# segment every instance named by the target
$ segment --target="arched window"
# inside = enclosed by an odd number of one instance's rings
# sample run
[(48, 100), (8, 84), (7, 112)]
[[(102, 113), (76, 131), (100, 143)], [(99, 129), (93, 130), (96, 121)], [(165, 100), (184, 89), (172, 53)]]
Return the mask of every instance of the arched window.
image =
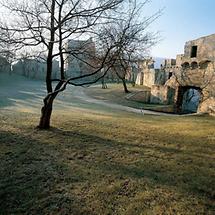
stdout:
[(183, 70), (184, 69), (188, 69), (190, 66), (188, 62), (184, 62), (182, 65)]
[(198, 63), (196, 62), (192, 62), (191, 65), (192, 70), (193, 69), (197, 69), (198, 67)]
[(210, 62), (211, 61), (203, 61), (199, 63), (200, 67), (200, 69), (207, 69), (208, 65)]

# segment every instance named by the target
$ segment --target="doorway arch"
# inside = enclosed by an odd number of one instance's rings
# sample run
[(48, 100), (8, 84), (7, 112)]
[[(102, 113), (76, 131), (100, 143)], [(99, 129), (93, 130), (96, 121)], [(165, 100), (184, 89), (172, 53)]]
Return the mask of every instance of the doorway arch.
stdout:
[(202, 98), (202, 90), (200, 87), (192, 86), (179, 86), (178, 89), (177, 97), (176, 102), (176, 112), (179, 113), (193, 113), (197, 112), (198, 108)]

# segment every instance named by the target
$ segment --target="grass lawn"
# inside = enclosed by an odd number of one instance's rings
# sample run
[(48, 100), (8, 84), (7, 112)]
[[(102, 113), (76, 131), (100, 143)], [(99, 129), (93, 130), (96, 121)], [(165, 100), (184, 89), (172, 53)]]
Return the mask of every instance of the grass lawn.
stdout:
[[(144, 103), (140, 101), (133, 101), (125, 98), (128, 94), (124, 93), (122, 84), (111, 83), (106, 85), (109, 87), (106, 89), (101, 89), (101, 85), (96, 85), (92, 87), (86, 88), (88, 89), (84, 92), (89, 96), (97, 99), (104, 100), (123, 105), (135, 108), (142, 108), (150, 110), (166, 112), (173, 112), (173, 106), (171, 105), (151, 104)], [(137, 85), (136, 84), (134, 88), (131, 84), (127, 84), (129, 91), (132, 93), (143, 91), (149, 91), (149, 88), (145, 86)]]
[(35, 129), (39, 116), (35, 113), (25, 113), (9, 110), (0, 110), (0, 214), (67, 214), (106, 215), (119, 214), (142, 215), (177, 214), (189, 215), (196, 214), (215, 214), (215, 118), (204, 116), (182, 117), (171, 117), (113, 113), (89, 111), (75, 108), (68, 111), (55, 110), (53, 117), (53, 128), (48, 131), (42, 131)]

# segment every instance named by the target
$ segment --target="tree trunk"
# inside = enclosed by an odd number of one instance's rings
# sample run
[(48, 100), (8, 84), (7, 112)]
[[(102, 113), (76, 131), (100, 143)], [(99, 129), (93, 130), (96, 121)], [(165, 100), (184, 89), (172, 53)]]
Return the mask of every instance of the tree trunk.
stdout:
[[(53, 57), (53, 51), (55, 39), (55, 7), (56, 1), (54, 0), (52, 0), (51, 7), (51, 21), (50, 36), (50, 40), (48, 48), (47, 65), (46, 80), (46, 84), (47, 92), (48, 94), (53, 92), (52, 85), (52, 80), (51, 82), (52, 77), (53, 61), (52, 63)], [(40, 121), (38, 127), (38, 128), (43, 129), (49, 129), (50, 127), (50, 121), (52, 112), (53, 102), (57, 94), (56, 95), (52, 94), (54, 95), (48, 95), (44, 100), (44, 104), (41, 110), (41, 114)]]
[(102, 89), (107, 89), (107, 84), (105, 82), (104, 76), (102, 79)]
[(125, 79), (122, 79), (123, 86), (124, 88), (124, 92), (126, 93), (130, 93), (130, 92), (127, 87)]
[(49, 98), (47, 102), (44, 102), (44, 105), (41, 110), (41, 114), (40, 121), (38, 127), (38, 128), (43, 129), (49, 129), (50, 127), (50, 122), (52, 111), (53, 104), (54, 98)]

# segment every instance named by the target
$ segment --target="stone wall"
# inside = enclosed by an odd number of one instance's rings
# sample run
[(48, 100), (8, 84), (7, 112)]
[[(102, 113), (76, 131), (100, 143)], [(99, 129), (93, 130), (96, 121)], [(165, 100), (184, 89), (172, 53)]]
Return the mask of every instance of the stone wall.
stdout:
[(197, 112), (208, 112), (208, 107), (210, 106), (214, 106), (215, 90), (215, 74), (214, 70), (207, 69), (207, 70), (196, 69), (194, 70), (188, 70), (184, 72), (182, 69), (181, 74), (176, 77), (174, 75), (167, 83), (166, 81), (166, 86), (168, 86), (175, 89), (175, 101), (176, 111), (179, 112), (183, 109), (183, 97), (186, 92), (191, 89), (197, 90), (199, 91), (201, 96), (199, 106)]
[[(184, 109), (190, 109), (194, 110), (195, 103), (199, 103), (197, 112), (203, 112), (207, 113), (214, 114), (215, 110), (215, 34), (211, 35), (194, 40), (186, 42), (184, 49), (184, 54), (177, 55), (176, 60), (170, 59), (165, 60), (164, 64), (161, 69), (162, 70), (157, 71), (149, 66), (147, 63), (151, 61), (146, 61), (142, 64), (143, 70), (143, 81), (139, 80), (142, 77), (140, 76), (138, 80), (138, 83), (151, 87), (151, 97), (150, 102), (160, 104), (168, 104), (175, 103), (175, 110), (180, 113)], [(196, 96), (190, 100), (194, 103), (190, 103), (184, 104), (186, 93), (189, 97), (189, 93), (195, 92)]]
[(215, 97), (210, 97), (207, 99), (203, 100), (201, 104), (199, 105), (198, 112), (205, 113), (209, 113), (211, 115), (215, 116)]
[(169, 59), (165, 60), (165, 62), (164, 66), (161, 66), (161, 69), (155, 69), (154, 66), (154, 61), (151, 59), (147, 59), (142, 61), (141, 60), (139, 67), (139, 72), (136, 79), (136, 84), (139, 85), (143, 85), (148, 87), (152, 87), (154, 85), (164, 85), (167, 80), (169, 79), (170, 75), (172, 72), (166, 69), (167, 68), (167, 64), (170, 65), (175, 65), (175, 60), (173, 59)]
[(149, 87), (150, 87), (155, 84), (155, 78), (156, 74), (154, 73), (156, 73), (154, 69), (147, 69), (149, 70), (144, 70), (143, 73), (143, 85)]
[(198, 90), (201, 95), (199, 106), (197, 112), (204, 112), (208, 113), (213, 112), (214, 105), (215, 91), (215, 34), (214, 34), (194, 40), (186, 42), (183, 55), (177, 55), (176, 60), (176, 66), (170, 67), (173, 71), (173, 77), (167, 81), (165, 85), (174, 88), (176, 92), (175, 95), (175, 104), (176, 110), (180, 112), (183, 108), (183, 97), (185, 93), (189, 90)]
[[(12, 72), (16, 74), (22, 75), (31, 79), (40, 80), (45, 80), (46, 76), (47, 66), (45, 61), (41, 61), (36, 59), (22, 59), (24, 60), (20, 60), (14, 64), (13, 64), (12, 68)], [(53, 61), (53, 65), (52, 78), (59, 78), (59, 62), (57, 61)]]
[(181, 67), (181, 66), (183, 62), (184, 55), (182, 54), (178, 54), (176, 57), (176, 67)]
[(135, 84), (139, 85), (143, 85), (143, 79), (144, 75), (143, 72), (139, 72), (137, 75), (136, 79)]
[(171, 59), (165, 59), (164, 61), (164, 65), (165, 67), (169, 66), (173, 66), (176, 65), (176, 59), (175, 59), (169, 58)]
[(172, 104), (174, 100), (175, 90), (167, 86), (157, 85), (153, 85), (151, 88), (151, 96), (150, 103), (157, 104)]
[(137, 92), (131, 94), (126, 97), (128, 100), (136, 101), (140, 102), (140, 101), (144, 103), (150, 103), (151, 94), (150, 90), (146, 90)]
[(82, 75), (89, 74), (93, 72), (93, 69), (91, 65), (94, 65), (96, 48), (95, 49), (95, 44), (92, 39), (91, 37), (89, 40), (68, 40), (67, 44), (66, 45), (66, 51), (68, 51), (72, 53), (73, 54), (67, 54), (66, 57), (65, 65), (66, 75), (68, 77), (77, 77)]
[[(185, 43), (184, 54), (184, 62), (186, 59), (191, 60), (195, 60), (195, 58), (200, 59), (206, 59), (215, 60), (215, 34), (213, 34), (211, 35), (199, 38), (195, 40), (189, 41)], [(194, 56), (192, 56), (192, 47), (194, 47), (195, 46), (197, 47), (196, 58), (194, 54)]]

